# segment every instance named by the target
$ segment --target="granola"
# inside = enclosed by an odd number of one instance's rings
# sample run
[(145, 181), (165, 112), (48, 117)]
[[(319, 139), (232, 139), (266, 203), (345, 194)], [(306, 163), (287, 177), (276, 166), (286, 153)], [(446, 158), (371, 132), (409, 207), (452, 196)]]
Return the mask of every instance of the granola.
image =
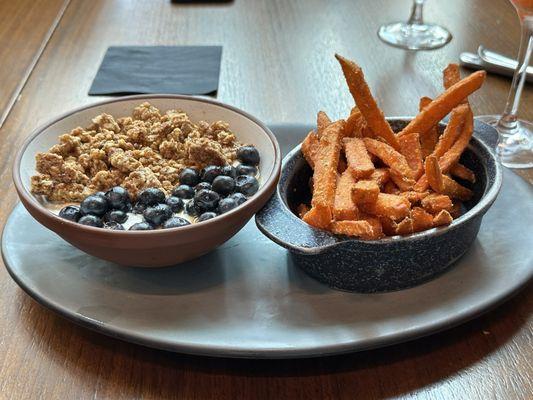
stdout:
[(36, 169), (38, 173), (31, 178), (31, 191), (35, 194), (46, 196), (49, 201), (77, 202), (94, 192), (105, 190), (118, 185), (125, 187), (134, 199), (138, 192), (149, 187), (159, 188), (167, 193), (179, 183), (179, 173), (186, 167), (195, 167), (202, 168), (208, 165), (225, 165), (233, 163), (236, 157), (236, 150), (240, 145), (227, 122), (219, 121), (210, 124), (204, 121), (193, 123), (184, 111), (176, 110), (169, 110), (164, 113), (146, 101), (134, 109), (131, 116), (116, 119), (112, 116), (104, 113), (94, 118), (91, 125), (86, 128), (77, 127), (70, 132), (59, 136), (59, 143), (51, 147), (48, 152), (36, 154)]

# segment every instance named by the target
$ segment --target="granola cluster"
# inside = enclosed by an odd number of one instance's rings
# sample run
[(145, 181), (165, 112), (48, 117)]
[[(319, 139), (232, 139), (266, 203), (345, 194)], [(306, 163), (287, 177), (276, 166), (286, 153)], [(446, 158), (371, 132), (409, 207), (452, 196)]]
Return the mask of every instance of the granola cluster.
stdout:
[(145, 102), (134, 109), (131, 117), (123, 117), (115, 120), (113, 116), (104, 113), (94, 118), (91, 125), (85, 129), (79, 127), (59, 137), (59, 143), (50, 148), (48, 152), (36, 154), (36, 169), (38, 174), (31, 177), (31, 189), (33, 193), (46, 196), (48, 200), (72, 202), (80, 201), (90, 194), (120, 185), (127, 189), (134, 199), (143, 188), (156, 187), (168, 192), (179, 183), (179, 173), (186, 167), (192, 166), (202, 168), (208, 165), (224, 165), (232, 163), (236, 157), (236, 149), (241, 145), (229, 128), (228, 122), (219, 121), (211, 124), (201, 121), (196, 124), (191, 121), (185, 112), (177, 110), (169, 110), (164, 113), (149, 103)]

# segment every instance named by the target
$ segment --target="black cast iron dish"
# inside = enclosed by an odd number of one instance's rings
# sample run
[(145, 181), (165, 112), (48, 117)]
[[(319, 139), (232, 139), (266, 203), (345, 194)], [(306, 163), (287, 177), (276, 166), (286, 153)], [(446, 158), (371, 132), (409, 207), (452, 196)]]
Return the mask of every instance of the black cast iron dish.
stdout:
[[(256, 216), (256, 222), (260, 230), (273, 241), (288, 249), (295, 263), (309, 275), (332, 288), (365, 293), (399, 290), (417, 285), (436, 277), (442, 273), (464, 254), (477, 236), (483, 216), (495, 200), (500, 189), (502, 180), (501, 167), (487, 144), (478, 138), (493, 136), (494, 129), (482, 123), (475, 123), (475, 134), (468, 148), (462, 155), (461, 162), (476, 173), (477, 182), (469, 187), (474, 191), (474, 198), (465, 204), (466, 212), (449, 226), (437, 228), (405, 236), (390, 237), (375, 241), (365, 241), (339, 236), (310, 226), (298, 218), (295, 212), (297, 205), (310, 199), (308, 181), (312, 171), (303, 157), (299, 145), (285, 157), (276, 193)], [(389, 118), (389, 122), (395, 131), (399, 131), (409, 122), (410, 118)], [(440, 130), (446, 126), (441, 123)]]

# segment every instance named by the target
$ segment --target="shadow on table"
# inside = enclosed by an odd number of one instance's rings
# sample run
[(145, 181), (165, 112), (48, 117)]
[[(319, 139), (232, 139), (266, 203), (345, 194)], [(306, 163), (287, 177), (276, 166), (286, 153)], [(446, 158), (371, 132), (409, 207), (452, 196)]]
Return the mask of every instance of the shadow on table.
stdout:
[[(20, 302), (35, 309), (25, 314), (31, 317), (22, 320), (29, 336), (39, 338), (32, 341), (35, 345), (32, 357), (50, 358), (59, 374), (63, 371), (81, 388), (98, 388), (99, 395), (114, 398), (152, 397), (165, 398), (188, 395), (200, 398), (281, 398), (289, 397), (314, 398), (387, 398), (425, 390), (441, 381), (448, 380), (487, 357), (502, 357), (494, 353), (508, 342), (527, 321), (532, 299), (528, 292), (530, 285), (515, 298), (484, 316), (456, 328), (408, 343), (357, 353), (313, 359), (275, 360), (243, 360), (188, 356), (150, 349), (109, 338), (76, 326), (34, 303), (20, 291)], [(473, 384), (480, 382), (473, 378)]]

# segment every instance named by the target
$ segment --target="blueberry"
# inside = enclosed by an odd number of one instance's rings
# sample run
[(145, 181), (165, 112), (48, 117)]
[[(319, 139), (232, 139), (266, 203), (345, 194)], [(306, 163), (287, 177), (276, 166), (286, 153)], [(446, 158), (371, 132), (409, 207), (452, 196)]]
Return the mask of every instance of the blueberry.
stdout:
[(173, 217), (169, 219), (162, 225), (164, 229), (181, 227), (183, 226), (190, 225), (190, 223), (187, 219), (180, 217)]
[(195, 186), (194, 190), (197, 192), (200, 190), (205, 189), (211, 190), (212, 189), (212, 185), (210, 183), (206, 182), (200, 182), (199, 184)]
[(101, 196), (96, 194), (94, 194), (87, 197), (81, 202), (80, 206), (80, 210), (82, 215), (86, 215), (90, 214), (92, 215), (101, 216), (107, 212), (108, 208), (108, 203), (105, 196)]
[(191, 199), (194, 195), (194, 190), (191, 186), (187, 185), (180, 185), (178, 186), (172, 190), (172, 196), (177, 197), (183, 199)]
[(105, 222), (108, 222), (123, 223), (128, 219), (128, 215), (124, 211), (118, 210), (111, 210), (106, 213), (103, 218)]
[(220, 199), (219, 194), (211, 190), (204, 189), (197, 192), (194, 197), (194, 201), (196, 206), (200, 209), (204, 211), (211, 211), (215, 210), (217, 206)]
[(165, 195), (163, 191), (157, 188), (148, 188), (141, 191), (138, 195), (138, 202), (147, 206), (152, 206), (157, 204), (164, 203), (165, 199)]
[(243, 164), (239, 164), (236, 169), (237, 173), (238, 176), (242, 175), (246, 175), (255, 176), (257, 173), (257, 168), (254, 166)]
[(111, 189), (104, 194), (108, 202), (110, 207), (117, 210), (127, 211), (129, 205), (131, 208), (131, 200), (130, 196), (128, 192), (124, 187), (116, 186)]
[(200, 182), (200, 178), (199, 173), (196, 169), (192, 168), (186, 168), (180, 173), (179, 180), (180, 184), (182, 184), (190, 186), (194, 186)]
[(242, 163), (250, 165), (258, 165), (260, 161), (260, 158), (258, 150), (253, 146), (243, 146), (239, 148), (238, 147), (236, 154), (237, 157)]
[(145, 220), (155, 226), (158, 226), (168, 219), (172, 216), (172, 209), (166, 204), (159, 204), (152, 207), (148, 207), (143, 214)]
[(213, 166), (208, 166), (203, 169), (201, 180), (204, 182), (212, 183), (215, 178), (220, 175), (222, 175), (222, 168), (219, 166), (215, 166), (211, 165)]
[(82, 216), (78, 221), (78, 223), (83, 225), (95, 227), (102, 227), (103, 225), (101, 218), (97, 216), (89, 214), (89, 215)]
[(153, 226), (146, 222), (140, 222), (133, 225), (128, 229), (130, 230), (137, 231), (152, 230), (154, 229)]
[(108, 222), (106, 222), (103, 227), (106, 229), (115, 230), (125, 230), (122, 224), (118, 222), (112, 221)]
[(184, 207), (184, 203), (182, 199), (178, 197), (172, 196), (171, 196), (166, 199), (166, 204), (171, 208), (172, 212), (177, 213), (182, 211)]
[(194, 217), (195, 216), (199, 215), (201, 212), (200, 208), (194, 203), (194, 200), (190, 200), (185, 206), (185, 212), (189, 215)]
[(133, 206), (132, 211), (135, 214), (141, 214), (145, 211), (146, 207), (144, 204), (138, 202)]
[(222, 168), (222, 175), (227, 176), (234, 178), (237, 176), (237, 172), (235, 167), (231, 165), (227, 165)]
[(218, 215), (214, 212), (203, 212), (198, 219), (198, 222), (200, 222), (208, 220), (216, 217)]
[(79, 207), (77, 206), (70, 205), (65, 207), (60, 210), (59, 215), (60, 217), (77, 223), (81, 215)]
[(94, 193), (94, 195), (102, 197), (105, 197), (105, 192), (101, 191), (97, 191), (99, 192)]
[(246, 196), (251, 196), (256, 193), (259, 187), (259, 184), (256, 178), (251, 176), (245, 175), (241, 175), (236, 178), (236, 191), (240, 192)]
[(238, 206), (237, 202), (233, 199), (229, 197), (227, 198), (221, 199), (218, 205), (218, 213), (223, 214), (237, 207)]
[(229, 196), (229, 198), (231, 198), (239, 205), (243, 204), (247, 199), (247, 198), (244, 194), (237, 192)]
[(231, 177), (222, 175), (217, 177), (213, 181), (212, 186), (212, 190), (223, 196), (227, 195), (233, 192), (235, 188), (235, 180)]

